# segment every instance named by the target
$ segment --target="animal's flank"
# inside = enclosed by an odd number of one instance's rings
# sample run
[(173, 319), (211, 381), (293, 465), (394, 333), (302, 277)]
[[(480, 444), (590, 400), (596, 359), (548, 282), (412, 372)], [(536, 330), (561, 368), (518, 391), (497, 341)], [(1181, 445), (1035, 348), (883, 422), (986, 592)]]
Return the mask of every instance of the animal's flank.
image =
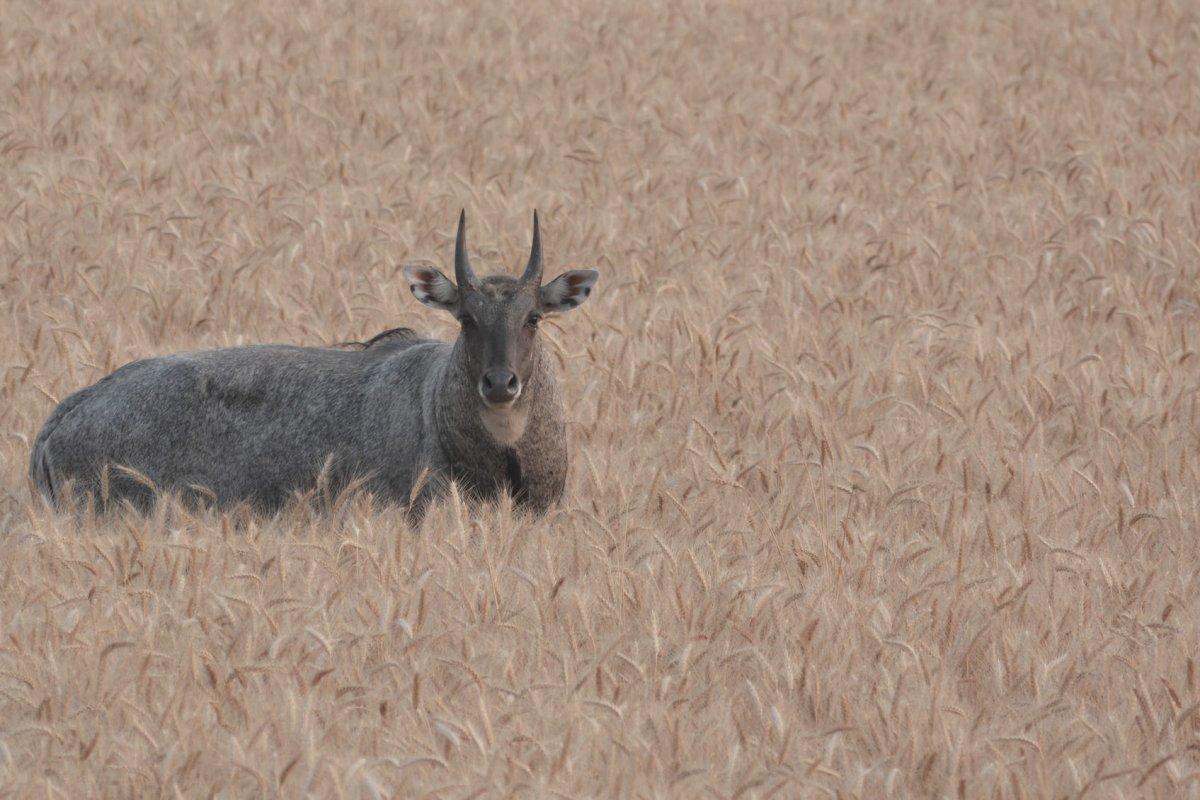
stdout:
[(201, 393), (206, 398), (233, 410), (248, 410), (262, 405), (265, 399), (261, 390), (256, 387), (242, 387), (220, 382), (209, 377), (203, 377), (201, 381)]

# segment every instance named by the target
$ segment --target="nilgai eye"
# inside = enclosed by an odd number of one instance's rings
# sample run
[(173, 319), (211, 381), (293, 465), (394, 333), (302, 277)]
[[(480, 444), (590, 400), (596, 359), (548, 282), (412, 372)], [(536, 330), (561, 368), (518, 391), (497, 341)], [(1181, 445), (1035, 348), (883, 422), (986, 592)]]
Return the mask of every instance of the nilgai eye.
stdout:
[(473, 318), (465, 314), (459, 317), (459, 321), (463, 328), (470, 328), (474, 327), (476, 323)]
[(541, 314), (534, 314), (529, 317), (527, 321), (527, 325), (532, 328), (536, 328), (540, 322), (542, 318)]

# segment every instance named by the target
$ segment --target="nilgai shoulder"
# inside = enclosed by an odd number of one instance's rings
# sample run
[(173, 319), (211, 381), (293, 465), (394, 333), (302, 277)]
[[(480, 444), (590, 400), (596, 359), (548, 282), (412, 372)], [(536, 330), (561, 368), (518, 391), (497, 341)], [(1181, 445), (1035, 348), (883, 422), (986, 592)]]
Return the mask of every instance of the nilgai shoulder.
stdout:
[(47, 419), (32, 448), (30, 471), (37, 488), (53, 502), (62, 503), (67, 488), (102, 505), (124, 500), (146, 509), (161, 489), (214, 500), (221, 506), (243, 502), (267, 512), (320, 483), (335, 492), (358, 480), (378, 498), (407, 505), (415, 519), (454, 480), (471, 498), (486, 499), (508, 490), (518, 504), (542, 513), (562, 496), (568, 460), (563, 403), (551, 360), (536, 329), (544, 315), (568, 311), (584, 302), (599, 277), (595, 270), (572, 270), (543, 285), (538, 219), (535, 212), (531, 254), (521, 278), (474, 275), (465, 246), (465, 213), (460, 217), (455, 250), (455, 282), (430, 266), (404, 268), (412, 293), (424, 304), (454, 314), (462, 327), (453, 343), (424, 339), (403, 328), (385, 333), (358, 349), (261, 345), (164, 356), (131, 363), (63, 400)]

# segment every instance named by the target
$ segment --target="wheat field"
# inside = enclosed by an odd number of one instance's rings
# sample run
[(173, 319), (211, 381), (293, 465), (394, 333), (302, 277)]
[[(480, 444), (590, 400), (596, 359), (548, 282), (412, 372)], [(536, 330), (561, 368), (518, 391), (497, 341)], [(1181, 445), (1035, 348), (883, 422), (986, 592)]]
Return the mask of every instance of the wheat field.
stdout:
[[(1149, 3), (461, 4), (155, 2), (82, 4), (11, 0), (0, 8), (0, 794), (13, 797), (1048, 798), (1200, 797), (1200, 468), (1200, 15), (1184, 0)], [(330, 345), (399, 325), (450, 338), (454, 321), (418, 305), (398, 272), (404, 263), (450, 264), (455, 218), (466, 207), (477, 270), (516, 272), (527, 254), (531, 209), (540, 209), (548, 273), (595, 266), (603, 278), (587, 306), (547, 327), (567, 395), (573, 458), (565, 503), (540, 521), (449, 499), (414, 533), (401, 512), (353, 495), (295, 504), (271, 519), (160, 504), (152, 514), (58, 514), (36, 497), (26, 474), (31, 441), (56, 401), (132, 359), (257, 341)]]

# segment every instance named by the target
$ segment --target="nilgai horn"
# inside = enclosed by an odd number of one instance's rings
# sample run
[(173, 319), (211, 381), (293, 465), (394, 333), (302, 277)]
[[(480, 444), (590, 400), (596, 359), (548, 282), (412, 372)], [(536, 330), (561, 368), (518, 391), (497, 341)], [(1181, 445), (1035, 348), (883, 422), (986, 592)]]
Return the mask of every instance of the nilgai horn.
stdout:
[(411, 517), (418, 522), (429, 504), (455, 480), (469, 497), (483, 501), (507, 490), (517, 503), (540, 514), (562, 496), (568, 459), (563, 406), (550, 357), (537, 331), (543, 315), (572, 310), (588, 297), (599, 276), (595, 270), (572, 270), (542, 286), (542, 258), (536, 211), (530, 257), (522, 277), (475, 276), (466, 250), (465, 211), (459, 221), (454, 262), (456, 283), (432, 267), (408, 266), (403, 269), (412, 292), (423, 304), (454, 314), (462, 326), (454, 343), (424, 339), (403, 328), (378, 337), (357, 350), (276, 345), (260, 345), (163, 356), (131, 363), (61, 401), (40, 431), (31, 453), (31, 478), (52, 503), (62, 503), (69, 484), (79, 498), (92, 497), (101, 507), (123, 499), (144, 510), (162, 489), (211, 500), (223, 506), (244, 502), (262, 511), (273, 511), (294, 495), (320, 485), (336, 492), (358, 480), (379, 499), (408, 505)]

